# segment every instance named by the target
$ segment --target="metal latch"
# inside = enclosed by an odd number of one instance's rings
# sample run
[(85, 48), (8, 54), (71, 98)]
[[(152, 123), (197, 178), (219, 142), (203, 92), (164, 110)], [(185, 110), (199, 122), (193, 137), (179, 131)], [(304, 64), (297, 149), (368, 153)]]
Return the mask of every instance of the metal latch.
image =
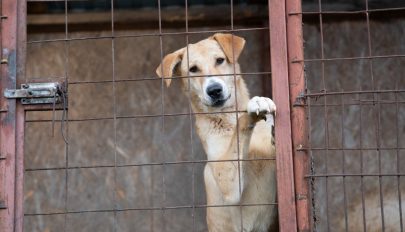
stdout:
[(6, 89), (4, 92), (4, 96), (7, 98), (21, 99), (21, 103), (26, 105), (29, 104), (56, 104), (61, 103), (62, 99), (62, 93), (63, 89), (61, 88), (61, 84), (56, 82), (50, 83), (34, 83), (22, 84), (20, 89)]

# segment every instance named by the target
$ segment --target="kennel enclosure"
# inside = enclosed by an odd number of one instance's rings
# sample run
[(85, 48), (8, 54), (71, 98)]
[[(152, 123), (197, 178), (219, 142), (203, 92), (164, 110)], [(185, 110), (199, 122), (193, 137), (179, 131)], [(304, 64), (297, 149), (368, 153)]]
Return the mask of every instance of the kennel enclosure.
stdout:
[[(241, 57), (242, 73), (253, 95), (270, 95), (277, 105), (276, 127), (278, 201), (269, 203), (278, 206), (280, 231), (403, 231), (403, 169), (405, 163), (403, 146), (405, 116), (403, 66), (405, 49), (403, 41), (405, 4), (401, 1), (366, 0), (362, 1), (222, 1), (217, 5), (212, 1), (97, 1), (90, 3), (75, 1), (22, 1), (2, 0), (1, 5), (1, 61), (0, 194), (0, 231), (130, 231), (136, 228), (140, 231), (205, 231), (205, 208), (230, 206), (206, 206), (201, 173), (206, 160), (195, 132), (193, 115), (187, 101), (178, 97), (180, 77), (173, 77), (173, 86), (168, 90), (153, 72), (166, 53), (218, 32), (229, 33), (245, 37), (248, 46)], [(5, 91), (23, 89), (21, 85), (29, 83), (57, 83), (57, 92), (38, 99), (48, 98), (48, 104), (21, 104), (21, 100), (4, 96)], [(237, 207), (260, 207), (262, 202)]]

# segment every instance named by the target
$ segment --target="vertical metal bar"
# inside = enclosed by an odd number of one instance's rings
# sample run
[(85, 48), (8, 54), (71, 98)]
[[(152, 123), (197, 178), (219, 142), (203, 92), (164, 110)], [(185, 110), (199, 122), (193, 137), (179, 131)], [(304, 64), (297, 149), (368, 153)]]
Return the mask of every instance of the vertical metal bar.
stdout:
[[(399, 139), (399, 119), (399, 106), (398, 93), (395, 93), (396, 111), (395, 110), (396, 124), (396, 155), (397, 163), (396, 172), (399, 173), (400, 173), (400, 164)], [(404, 231), (403, 225), (403, 221), (401, 192), (401, 186), (400, 177), (398, 174), (397, 179), (397, 188), (399, 207), (399, 211), (400, 227), (400, 231)], [(398, 83), (396, 83), (396, 90), (398, 90)]]
[[(310, 170), (309, 171), (310, 174), (313, 175), (315, 174), (314, 167), (314, 159), (312, 151), (312, 142), (311, 144), (312, 138), (311, 133), (312, 129), (312, 125), (311, 108), (312, 107), (311, 98), (309, 98), (305, 101), (307, 101), (307, 116), (308, 124), (307, 122), (308, 128), (308, 141), (307, 141), (309, 157), (308, 165)], [(313, 231), (317, 231), (316, 228), (316, 224), (317, 220), (316, 215), (315, 194), (315, 179), (312, 177), (310, 181), (309, 185), (311, 189), (309, 193), (311, 200), (309, 203), (311, 203), (311, 209), (310, 213), (309, 213), (311, 217), (310, 220), (310, 227)], [(307, 84), (307, 80), (305, 80), (306, 82)], [(309, 92), (308, 89), (307, 92)]]
[(8, 109), (0, 114), (0, 156), (5, 158), (0, 160), (0, 203), (2, 206), (0, 209), (0, 227), (2, 232), (11, 232), (15, 231), (15, 209), (16, 200), (15, 196), (16, 186), (16, 112), (16, 99), (5, 99), (2, 94), (5, 88), (16, 88), (17, 68), (17, 22), (18, 2), (14, 0), (3, 0), (1, 3), (1, 15), (4, 16), (1, 20), (1, 58), (2, 60), (0, 68), (1, 72), (1, 105), (0, 109)]
[[(16, 107), (16, 173), (15, 212), (15, 232), (23, 232), (23, 224), (24, 214), (23, 210), (24, 194), (23, 190), (24, 182), (24, 141), (25, 119), (25, 110), (22, 104), (18, 104)], [(18, 6), (17, 19), (17, 25), (18, 23), (17, 32), (17, 83), (22, 81), (26, 81), (25, 69), (26, 59), (26, 25), (27, 5), (26, 1), (17, 1)]]
[(110, 5), (111, 3), (111, 37), (112, 35), (111, 44), (111, 51), (112, 55), (111, 59), (112, 65), (112, 81), (113, 103), (113, 121), (114, 135), (113, 133), (114, 139), (114, 173), (113, 171), (114, 178), (113, 201), (114, 206), (113, 219), (113, 231), (116, 232), (117, 230), (117, 208), (118, 210), (117, 203), (117, 148), (117, 104), (116, 89), (115, 62), (115, 38), (114, 15), (114, 0), (111, 0)]
[[(65, 141), (65, 186), (64, 193), (65, 191), (64, 207), (64, 232), (66, 232), (67, 225), (68, 207), (68, 187), (69, 173), (68, 169), (69, 165), (69, 145), (67, 141), (69, 140), (69, 116), (70, 115), (66, 114), (66, 128), (63, 127), (64, 123), (65, 123), (63, 119), (61, 122), (61, 133)], [(68, 79), (69, 55), (69, 46), (68, 35), (69, 31), (68, 24), (68, 0), (65, 0), (64, 5), (65, 27), (65, 31), (64, 54), (65, 58), (64, 63), (64, 67), (65, 83), (68, 83)], [(64, 111), (66, 110), (65, 107), (67, 103), (65, 97), (63, 97)], [(66, 138), (64, 137), (64, 133), (66, 133)], [(65, 112), (63, 112), (64, 116)]]
[[(192, 232), (196, 231), (196, 222), (195, 213), (196, 215), (195, 208), (195, 164), (193, 163), (191, 164), (192, 168), (192, 215), (191, 213), (192, 219)], [(191, 69), (190, 68), (189, 49), (189, 37), (188, 10), (188, 0), (185, 0), (185, 17), (186, 35), (186, 39), (187, 61), (187, 70)], [(188, 100), (189, 104), (188, 105), (189, 111), (188, 111), (190, 131), (190, 140), (191, 158), (194, 162), (195, 157), (194, 156), (193, 135), (193, 125), (192, 110), (191, 99)], [(190, 78), (187, 79), (188, 83), (188, 89), (191, 89), (191, 82)], [(190, 95), (186, 95), (188, 96), (189, 99)]]
[(14, 232), (23, 232), (23, 224), (24, 214), (23, 210), (24, 196), (23, 188), (24, 184), (24, 138), (25, 132), (24, 134), (25, 126), (25, 110), (22, 104), (18, 104), (16, 108), (16, 170), (15, 177), (16, 181), (15, 186), (16, 184), (15, 191), (15, 217), (14, 221), (15, 227)]
[[(240, 144), (239, 123), (239, 115), (238, 111), (239, 109), (237, 88), (234, 89), (235, 99), (235, 108), (236, 126), (235, 131), (236, 129), (236, 140), (237, 148), (236, 146), (237, 156), (238, 180), (238, 186), (239, 196), (242, 196), (242, 185), (241, 181), (242, 177), (241, 169), (244, 162), (240, 160), (241, 154)], [(243, 201), (239, 201), (239, 209), (240, 227), (240, 231), (244, 231), (243, 213), (242, 202)], [(233, 0), (230, 0), (230, 8), (231, 30), (234, 30), (234, 13)], [(236, 85), (236, 60), (233, 60), (232, 65), (233, 63), (233, 80), (235, 87)], [(234, 52), (235, 54), (234, 47), (234, 40), (233, 33), (231, 39), (232, 43), (232, 54), (233, 59), (235, 59)]]
[[(382, 187), (381, 164), (380, 138), (381, 118), (381, 107), (379, 103), (379, 97), (378, 93), (374, 93), (376, 94), (373, 94), (373, 100), (377, 101), (377, 103), (374, 108), (375, 108), (376, 112), (375, 117), (377, 121), (376, 130), (376, 141), (378, 161), (378, 171), (380, 175), (378, 178), (379, 185), (380, 205), (381, 218), (382, 228), (382, 232), (386, 231), (385, 230), (384, 209), (384, 204)], [(369, 1), (365, 0), (366, 10), (367, 35), (368, 41), (368, 54), (370, 58), (372, 55), (372, 51), (371, 32), (370, 28), (369, 9)], [(376, 90), (375, 81), (373, 73), (373, 59), (369, 59), (369, 69), (370, 73), (372, 90), (374, 91)]]
[(382, 225), (382, 231), (384, 232), (385, 230), (384, 207), (383, 191), (382, 188), (383, 188), (382, 183), (382, 178), (381, 174), (382, 174), (381, 168), (382, 170), (381, 150), (380, 151), (381, 143), (381, 135), (380, 131), (381, 125), (381, 104), (379, 103), (380, 99), (379, 94), (376, 95), (377, 99), (377, 103), (376, 107), (377, 113), (376, 112), (377, 126), (376, 132), (377, 136), (377, 144), (378, 160), (379, 182), (380, 202), (381, 219)]
[(276, 162), (277, 180), (278, 186), (277, 190), (278, 196), (279, 230), (291, 232), (297, 231), (297, 224), (295, 198), (293, 165), (290, 110), (288, 74), (287, 40), (286, 23), (286, 1), (270, 0), (269, 5), (270, 44), (270, 50), (271, 58), (273, 98), (277, 106), (277, 115), (275, 118), (275, 126)]
[[(346, 159), (346, 154), (344, 148), (344, 112), (345, 108), (344, 101), (344, 97), (342, 93), (341, 98), (341, 137), (342, 165), (342, 173), (345, 174), (346, 172), (346, 167), (345, 163)], [(342, 176), (343, 188), (344, 209), (344, 213), (345, 229), (346, 232), (348, 231), (348, 214), (347, 216), (348, 208), (347, 200), (346, 187), (346, 176)]]
[[(324, 108), (324, 112), (325, 134), (325, 152), (324, 156), (325, 168), (325, 175), (326, 173), (325, 182), (325, 191), (326, 198), (325, 205), (326, 211), (325, 218), (326, 216), (327, 231), (330, 231), (329, 208), (329, 199), (328, 176), (328, 167), (329, 145), (329, 136), (328, 131), (329, 133), (329, 127), (327, 103), (327, 98), (326, 94), (323, 98)], [(318, 0), (319, 14), (320, 28), (321, 50), (321, 69), (322, 83), (323, 91), (327, 92), (326, 91), (325, 70), (325, 63), (324, 58), (325, 60), (324, 49), (324, 41), (323, 24), (322, 1)]]
[[(363, 143), (362, 140), (363, 139), (362, 132), (363, 134), (362, 117), (363, 110), (362, 104), (359, 105), (360, 109), (360, 113), (359, 117), (360, 123), (359, 122), (360, 140), (360, 165), (360, 173), (363, 173), (364, 165)], [(364, 176), (362, 176), (361, 175), (360, 180), (361, 197), (362, 207), (363, 231), (366, 232), (367, 230), (366, 212), (365, 199), (365, 193), (364, 180)], [(361, 99), (361, 96), (358, 96), (359, 99)]]
[[(162, 211), (162, 231), (165, 232), (166, 230), (166, 220), (165, 216), (166, 204), (166, 182), (165, 178), (166, 164), (166, 160), (163, 160), (162, 171), (162, 201), (161, 205)], [(159, 27), (159, 31), (160, 49), (160, 53), (161, 63), (163, 63), (163, 48), (162, 27), (162, 23), (161, 0), (158, 0), (158, 7)], [(164, 95), (164, 89), (165, 87), (164, 78), (161, 78), (161, 111), (162, 117), (161, 115), (162, 123), (162, 137), (164, 137), (165, 129), (165, 118), (164, 114), (165, 110), (164, 103), (165, 98)], [(161, 73), (163, 73), (163, 64), (161, 67)]]
[(301, 148), (308, 147), (308, 134), (305, 107), (299, 106), (294, 106), (295, 102), (304, 100), (299, 96), (305, 93), (305, 87), (304, 62), (294, 62), (295, 60), (304, 60), (303, 45), (302, 14), (288, 14), (291, 12), (302, 12), (301, 0), (286, 0), (286, 12), (288, 16), (287, 25), (288, 60), (289, 83), (291, 111), (291, 125), (294, 166), (294, 180), (296, 192), (296, 199), (298, 231), (310, 231), (309, 206), (309, 200), (308, 183), (304, 176), (308, 173), (308, 162), (309, 162), (307, 150)]

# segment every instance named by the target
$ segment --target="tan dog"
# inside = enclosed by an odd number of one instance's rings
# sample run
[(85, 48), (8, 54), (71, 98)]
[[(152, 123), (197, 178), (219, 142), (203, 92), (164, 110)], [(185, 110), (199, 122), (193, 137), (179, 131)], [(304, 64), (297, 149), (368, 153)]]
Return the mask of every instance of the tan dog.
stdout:
[[(268, 158), (275, 158), (275, 150), (272, 144), (272, 125), (263, 121), (267, 115), (275, 112), (276, 107), (271, 99), (262, 97), (255, 97), (249, 100), (249, 94), (244, 81), (240, 75), (240, 67), (237, 61), (243, 49), (245, 43), (245, 39), (229, 34), (216, 34), (211, 37), (176, 51), (164, 57), (162, 64), (156, 70), (159, 77), (166, 78), (166, 85), (170, 85), (171, 79), (174, 75), (189, 76), (193, 78), (183, 78), (183, 90), (190, 98), (193, 111), (197, 113), (223, 112), (236, 110), (241, 111), (247, 111), (247, 113), (237, 113), (196, 114), (196, 125), (197, 131), (209, 160), (212, 161), (229, 160), (221, 162), (208, 162), (205, 167), (204, 176), (208, 206), (215, 206), (207, 208), (207, 224), (210, 232), (252, 231), (259, 232), (269, 231), (271, 226), (276, 222), (277, 209), (273, 204), (276, 200), (275, 161)], [(274, 120), (271, 115), (268, 121)], [(244, 205), (241, 209), (238, 205)], [(261, 159), (254, 161), (248, 160)]]

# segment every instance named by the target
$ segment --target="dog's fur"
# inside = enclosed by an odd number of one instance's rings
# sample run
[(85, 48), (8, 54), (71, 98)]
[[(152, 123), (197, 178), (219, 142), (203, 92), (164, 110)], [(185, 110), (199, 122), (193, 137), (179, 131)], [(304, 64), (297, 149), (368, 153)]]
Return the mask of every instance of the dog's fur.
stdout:
[[(255, 97), (249, 100), (249, 94), (245, 83), (240, 74), (240, 67), (237, 61), (243, 49), (245, 42), (243, 38), (229, 34), (223, 34), (219, 33), (197, 43), (191, 44), (164, 57), (162, 64), (156, 70), (159, 77), (166, 78), (165, 81), (168, 87), (174, 75), (195, 76), (191, 78), (183, 78), (183, 89), (191, 101), (192, 110), (196, 113), (206, 113), (230, 111), (247, 111), (247, 113), (234, 113), (208, 114), (196, 114), (196, 125), (197, 131), (209, 160), (223, 162), (208, 162), (205, 167), (204, 175), (207, 199), (207, 204), (212, 207), (207, 207), (207, 219), (209, 232), (253, 231), (258, 232), (270, 231), (271, 226), (277, 222), (277, 210), (273, 204), (276, 200), (275, 161), (268, 158), (275, 158), (275, 149), (273, 143), (271, 123), (261, 120), (267, 117), (272, 121), (274, 117), (268, 114), (275, 113), (276, 108), (274, 104), (269, 98)], [(216, 87), (221, 88), (214, 91), (209, 90)], [(230, 205), (232, 206), (214, 207), (222, 205)], [(247, 160), (262, 159), (254, 161)]]

